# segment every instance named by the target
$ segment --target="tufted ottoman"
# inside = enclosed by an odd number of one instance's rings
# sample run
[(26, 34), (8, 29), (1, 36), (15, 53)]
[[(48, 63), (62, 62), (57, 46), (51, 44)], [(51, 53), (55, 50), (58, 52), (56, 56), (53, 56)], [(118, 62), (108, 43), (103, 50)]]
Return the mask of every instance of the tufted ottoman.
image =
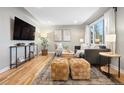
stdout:
[(70, 66), (72, 79), (90, 79), (90, 72), (91, 70), (90, 65), (85, 59), (79, 58), (72, 58), (72, 60), (71, 58), (69, 62)]
[(69, 72), (69, 67), (68, 60), (64, 58), (55, 58), (52, 63), (51, 66), (51, 79), (54, 80), (68, 80)]

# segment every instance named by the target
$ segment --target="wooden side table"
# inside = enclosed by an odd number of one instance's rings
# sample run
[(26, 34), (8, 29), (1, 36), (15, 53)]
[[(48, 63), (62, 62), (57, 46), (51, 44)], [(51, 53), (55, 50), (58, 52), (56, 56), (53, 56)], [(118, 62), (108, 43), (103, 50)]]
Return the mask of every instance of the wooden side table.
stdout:
[[(122, 57), (118, 54), (114, 54), (111, 52), (100, 52), (99, 54), (102, 58), (102, 56), (107, 58), (108, 59), (111, 58), (109, 59), (114, 58), (118, 58), (118, 76), (120, 79), (120, 57)], [(107, 59), (108, 64), (108, 75), (110, 75), (110, 63)], [(101, 58), (100, 61), (101, 63)]]

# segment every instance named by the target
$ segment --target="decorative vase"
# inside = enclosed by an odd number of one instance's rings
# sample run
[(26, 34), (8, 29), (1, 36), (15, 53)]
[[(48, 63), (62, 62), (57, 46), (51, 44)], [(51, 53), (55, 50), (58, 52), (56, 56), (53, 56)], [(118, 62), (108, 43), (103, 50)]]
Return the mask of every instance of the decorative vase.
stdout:
[(42, 49), (42, 56), (44, 56), (48, 55), (48, 49), (44, 49), (43, 51)]

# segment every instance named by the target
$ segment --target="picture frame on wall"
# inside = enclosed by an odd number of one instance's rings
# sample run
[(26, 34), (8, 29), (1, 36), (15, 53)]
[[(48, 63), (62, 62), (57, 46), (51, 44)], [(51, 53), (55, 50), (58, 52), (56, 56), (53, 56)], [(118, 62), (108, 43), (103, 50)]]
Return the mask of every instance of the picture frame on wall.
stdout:
[(63, 30), (63, 41), (68, 42), (72, 41), (71, 40), (71, 31), (69, 30)]
[(60, 29), (54, 31), (54, 39), (57, 43), (57, 41), (62, 41), (62, 30), (58, 30)]

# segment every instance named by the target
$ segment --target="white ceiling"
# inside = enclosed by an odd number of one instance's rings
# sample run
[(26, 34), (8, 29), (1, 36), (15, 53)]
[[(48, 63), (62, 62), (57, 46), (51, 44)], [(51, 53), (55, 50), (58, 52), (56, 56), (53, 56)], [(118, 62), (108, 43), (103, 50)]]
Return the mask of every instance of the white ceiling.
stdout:
[(95, 13), (96, 13), (97, 10), (98, 12), (99, 7), (25, 7), (25, 9), (29, 12), (41, 23), (47, 25), (69, 25), (82, 24), (87, 20)]

